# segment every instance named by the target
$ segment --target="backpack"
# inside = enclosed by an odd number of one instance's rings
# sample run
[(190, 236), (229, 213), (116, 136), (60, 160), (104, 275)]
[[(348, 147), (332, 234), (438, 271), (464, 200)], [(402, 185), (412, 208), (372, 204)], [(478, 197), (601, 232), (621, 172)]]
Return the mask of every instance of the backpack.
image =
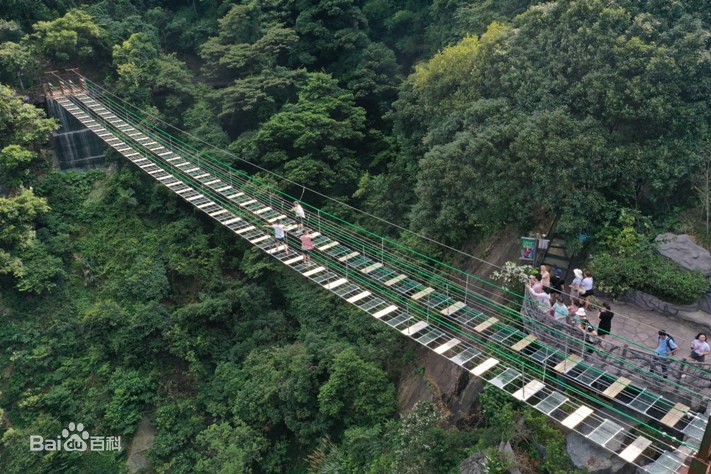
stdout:
[(677, 345), (676, 349), (672, 349), (671, 346), (670, 341), (675, 342), (674, 338), (671, 335), (667, 334), (666, 344), (667, 350), (669, 355), (674, 355), (678, 349), (678, 344), (674, 343)]

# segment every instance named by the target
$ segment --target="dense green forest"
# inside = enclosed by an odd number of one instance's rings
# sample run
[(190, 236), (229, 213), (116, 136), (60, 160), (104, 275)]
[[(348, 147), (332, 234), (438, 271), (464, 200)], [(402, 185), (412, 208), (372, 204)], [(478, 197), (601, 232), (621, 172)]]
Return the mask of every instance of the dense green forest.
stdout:
[[(530, 472), (569, 472), (562, 435), (534, 414), (487, 390), (474, 417), (454, 427), (436, 404), (420, 403), (411, 413), (398, 413), (397, 382), (415, 361), (414, 346), (399, 335), (304, 282), (220, 228), (110, 151), (107, 170), (63, 174), (52, 167), (46, 140), (57, 124), (20, 97), (40, 84), (45, 70), (75, 67), (136, 106), (229, 153), (218, 158), (253, 172), (242, 159), (399, 225), (459, 248), (511, 226), (525, 232), (541, 220), (557, 217), (559, 229), (575, 243), (579, 234), (596, 235), (594, 267), (599, 274), (631, 275), (645, 289), (679, 270), (661, 268), (649, 242), (658, 230), (685, 230), (710, 243), (706, 221), (711, 163), (711, 7), (707, 0), (559, 0), (553, 3), (528, 0), (269, 0), (172, 2), (167, 0), (4, 0), (0, 5), (0, 190), (0, 348), (2, 427), (0, 463), (4, 472), (123, 472), (126, 454), (30, 453), (26, 449), (30, 434), (58, 434), (70, 422), (82, 422), (94, 432), (132, 437), (141, 418), (150, 419), (158, 431), (149, 456), (156, 472), (457, 472), (465, 457), (510, 439)], [(338, 208), (340, 214), (415, 245), (422, 245), (379, 220)], [(688, 277), (669, 298), (689, 301), (705, 290), (705, 281)], [(333, 202), (311, 193), (310, 204), (332, 208)], [(285, 180), (274, 184), (297, 195), (302, 189)], [(195, 147), (214, 154), (201, 140), (188, 138)], [(548, 439), (544, 459), (534, 446)]]

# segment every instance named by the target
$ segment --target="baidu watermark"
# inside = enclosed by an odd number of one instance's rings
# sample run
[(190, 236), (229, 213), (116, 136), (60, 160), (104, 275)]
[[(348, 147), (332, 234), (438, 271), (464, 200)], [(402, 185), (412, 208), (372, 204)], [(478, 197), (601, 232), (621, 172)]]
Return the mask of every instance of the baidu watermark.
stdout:
[(81, 452), (90, 451), (121, 451), (121, 437), (107, 436), (91, 436), (82, 423), (75, 424), (73, 421), (67, 426), (69, 427), (62, 430), (61, 435), (56, 438), (47, 438), (37, 435), (31, 435), (29, 441), (30, 451), (77, 451)]

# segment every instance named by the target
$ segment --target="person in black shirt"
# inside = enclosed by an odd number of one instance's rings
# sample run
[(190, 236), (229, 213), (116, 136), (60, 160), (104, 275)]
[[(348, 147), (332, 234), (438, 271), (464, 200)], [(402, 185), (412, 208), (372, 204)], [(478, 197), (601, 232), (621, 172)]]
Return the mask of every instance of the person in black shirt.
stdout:
[(598, 335), (603, 338), (610, 333), (611, 329), (611, 321), (615, 314), (611, 310), (609, 303), (603, 303), (600, 309), (599, 314), (599, 318)]

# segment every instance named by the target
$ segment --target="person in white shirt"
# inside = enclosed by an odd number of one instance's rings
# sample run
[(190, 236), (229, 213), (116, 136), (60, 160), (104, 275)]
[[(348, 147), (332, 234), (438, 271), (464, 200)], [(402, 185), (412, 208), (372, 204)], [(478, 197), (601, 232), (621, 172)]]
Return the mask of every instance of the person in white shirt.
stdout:
[(288, 244), (286, 240), (286, 236), (285, 229), (281, 221), (277, 221), (274, 223), (265, 225), (265, 227), (271, 227), (274, 229), (275, 245), (275, 251), (273, 252), (278, 252), (281, 246), (284, 245), (285, 251), (286, 256), (289, 256), (289, 248)]
[(699, 333), (696, 337), (692, 343), (690, 356), (694, 361), (703, 363), (705, 360), (705, 355), (711, 352), (711, 348), (707, 342), (705, 333)]
[(590, 271), (584, 271), (584, 277), (581, 282), (580, 298), (585, 301), (585, 309), (588, 309), (589, 306), (590, 296), (593, 296), (594, 292), (593, 285), (594, 285), (593, 278)]
[(295, 201), (294, 204), (293, 210), (295, 213), (295, 219), (297, 223), (297, 227), (300, 229), (303, 229), (305, 216), (305, 212), (299, 201)]

